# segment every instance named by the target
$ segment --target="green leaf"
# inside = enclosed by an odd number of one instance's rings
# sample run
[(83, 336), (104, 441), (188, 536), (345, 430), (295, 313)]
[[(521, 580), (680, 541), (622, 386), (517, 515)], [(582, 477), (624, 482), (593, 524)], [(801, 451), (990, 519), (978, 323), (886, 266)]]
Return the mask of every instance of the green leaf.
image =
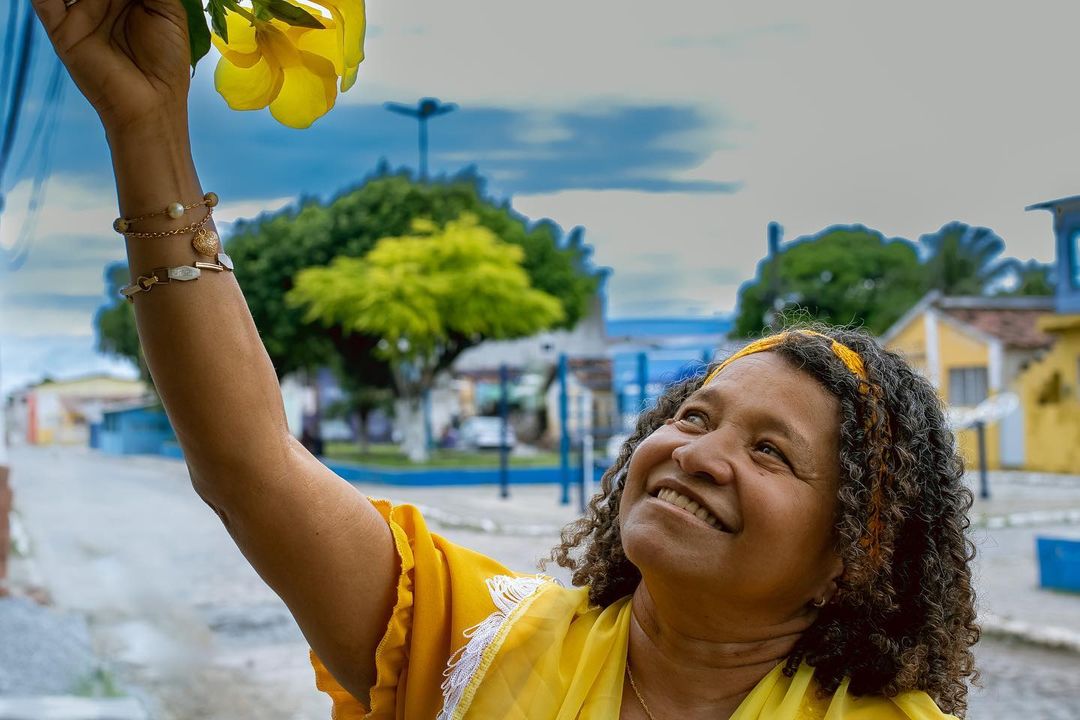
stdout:
[(210, 15), (213, 30), (224, 42), (228, 43), (228, 30), (226, 18), (225, 4), (219, 0), (209, 0), (206, 9)]
[(209, 27), (200, 0), (181, 0), (187, 14), (191, 60), (191, 64), (193, 72), (198, 61), (208, 53), (211, 44)]
[(256, 0), (257, 4), (262, 6), (273, 17), (291, 25), (318, 29), (323, 28), (323, 24), (306, 10), (285, 0)]

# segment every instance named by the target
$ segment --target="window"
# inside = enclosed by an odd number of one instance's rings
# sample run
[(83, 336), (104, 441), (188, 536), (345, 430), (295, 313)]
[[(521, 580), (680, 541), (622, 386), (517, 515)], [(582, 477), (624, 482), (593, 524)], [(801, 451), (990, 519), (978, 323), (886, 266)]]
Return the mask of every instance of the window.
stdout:
[(969, 367), (967, 368), (953, 368), (949, 370), (948, 400), (951, 405), (958, 406), (975, 406), (988, 398), (988, 372), (986, 367)]

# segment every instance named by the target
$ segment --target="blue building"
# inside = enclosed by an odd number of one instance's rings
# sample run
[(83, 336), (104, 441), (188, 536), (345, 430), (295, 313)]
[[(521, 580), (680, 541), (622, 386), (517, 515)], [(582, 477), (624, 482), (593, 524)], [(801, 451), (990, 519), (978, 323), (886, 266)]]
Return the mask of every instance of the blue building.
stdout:
[(716, 357), (725, 355), (743, 343), (728, 341), (727, 336), (732, 327), (732, 317), (725, 315), (701, 318), (641, 318), (607, 319), (606, 325), (609, 353), (612, 360), (612, 384), (618, 411), (626, 428), (641, 410), (651, 406), (667, 385), (698, 373)]
[(115, 407), (103, 411), (102, 420), (91, 428), (90, 439), (90, 446), (108, 454), (120, 455), (143, 454), (161, 454), (166, 444), (175, 444), (176, 438), (166, 415), (160, 405), (155, 403), (142, 403)]

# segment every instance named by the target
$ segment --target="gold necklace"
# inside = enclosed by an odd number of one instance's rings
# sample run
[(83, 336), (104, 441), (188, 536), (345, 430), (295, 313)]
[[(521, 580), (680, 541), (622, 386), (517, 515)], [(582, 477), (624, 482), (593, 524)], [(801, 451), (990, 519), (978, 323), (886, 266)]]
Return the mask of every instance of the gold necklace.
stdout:
[(630, 681), (631, 687), (644, 710), (649, 720), (656, 720), (655, 718), (649, 709), (645, 700), (637, 687), (630, 669), (629, 663), (627, 663), (626, 668), (627, 674)]

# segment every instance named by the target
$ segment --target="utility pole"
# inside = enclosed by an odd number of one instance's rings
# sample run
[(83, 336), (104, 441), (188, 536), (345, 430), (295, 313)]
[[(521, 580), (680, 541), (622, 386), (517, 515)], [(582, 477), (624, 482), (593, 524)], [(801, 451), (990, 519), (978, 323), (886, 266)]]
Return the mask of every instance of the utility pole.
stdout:
[(768, 280), (770, 302), (771, 306), (766, 312), (767, 325), (772, 332), (777, 329), (780, 310), (782, 309), (783, 303), (781, 296), (780, 277), (780, 246), (783, 230), (779, 223), (773, 221), (768, 224), (767, 232), (768, 236), (768, 261), (767, 266), (769, 275)]
[(415, 107), (398, 103), (390, 102), (385, 103), (384, 107), (389, 111), (418, 120), (419, 130), (419, 176), (421, 181), (426, 181), (428, 177), (428, 137), (427, 122), (429, 118), (447, 114), (459, 107), (453, 103), (442, 103), (436, 98), (422, 98)]

